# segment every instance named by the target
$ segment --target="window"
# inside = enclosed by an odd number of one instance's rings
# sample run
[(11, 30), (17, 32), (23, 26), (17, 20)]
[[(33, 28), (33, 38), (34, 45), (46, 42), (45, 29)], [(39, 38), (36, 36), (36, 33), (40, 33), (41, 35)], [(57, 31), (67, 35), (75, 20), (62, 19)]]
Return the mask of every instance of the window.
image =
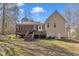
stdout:
[(56, 28), (56, 23), (54, 23), (54, 28)]
[(47, 25), (48, 29), (49, 27), (49, 22)]
[(39, 26), (39, 29), (41, 29), (41, 26)]

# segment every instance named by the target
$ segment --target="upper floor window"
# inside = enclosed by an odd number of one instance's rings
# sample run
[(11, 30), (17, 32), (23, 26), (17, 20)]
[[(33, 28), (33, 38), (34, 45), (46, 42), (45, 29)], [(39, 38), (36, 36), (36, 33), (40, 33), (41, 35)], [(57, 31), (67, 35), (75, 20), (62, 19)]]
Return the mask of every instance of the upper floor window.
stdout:
[(49, 27), (49, 22), (47, 25), (48, 29)]
[(56, 23), (54, 23), (54, 28), (56, 28)]
[(39, 29), (41, 29), (41, 26), (39, 26)]

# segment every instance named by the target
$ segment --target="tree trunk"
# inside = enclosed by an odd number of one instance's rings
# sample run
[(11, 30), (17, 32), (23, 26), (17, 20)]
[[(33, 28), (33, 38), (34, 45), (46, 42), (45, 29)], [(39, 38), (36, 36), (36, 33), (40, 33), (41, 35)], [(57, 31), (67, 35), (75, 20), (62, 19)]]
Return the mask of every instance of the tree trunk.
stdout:
[(5, 3), (3, 3), (3, 14), (2, 25), (2, 33), (4, 36), (5, 33), (4, 32), (5, 28), (4, 30), (5, 24)]

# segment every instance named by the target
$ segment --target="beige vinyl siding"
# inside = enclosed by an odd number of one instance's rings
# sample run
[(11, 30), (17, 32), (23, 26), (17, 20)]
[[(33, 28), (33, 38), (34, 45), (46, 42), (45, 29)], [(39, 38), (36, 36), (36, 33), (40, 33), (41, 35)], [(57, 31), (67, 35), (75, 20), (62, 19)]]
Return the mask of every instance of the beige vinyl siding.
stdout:
[[(48, 18), (45, 24), (45, 29), (47, 33), (47, 36), (53, 36), (51, 37), (55, 36), (58, 36), (60, 34), (61, 37), (65, 37), (65, 22), (64, 18), (61, 17), (58, 12), (56, 12)], [(56, 24), (56, 27), (54, 29), (54, 24)], [(49, 28), (48, 26), (49, 24)]]

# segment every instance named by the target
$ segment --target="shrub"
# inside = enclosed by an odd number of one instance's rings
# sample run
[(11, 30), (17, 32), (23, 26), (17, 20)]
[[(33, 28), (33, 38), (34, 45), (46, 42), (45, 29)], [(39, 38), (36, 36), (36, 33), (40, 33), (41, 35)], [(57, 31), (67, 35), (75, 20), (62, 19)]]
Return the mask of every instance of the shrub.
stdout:
[(10, 34), (12, 35), (7, 35), (8, 39), (13, 40), (17, 39), (16, 38), (16, 35)]
[(52, 39), (56, 39), (58, 38), (54, 36), (53, 38), (52, 36)]
[(52, 39), (52, 37), (50, 36), (48, 37), (46, 38), (48, 39)]
[(46, 38), (49, 39), (57, 39), (57, 37), (56, 36), (52, 37), (50, 36)]
[(66, 37), (61, 37), (61, 39), (69, 39)]

